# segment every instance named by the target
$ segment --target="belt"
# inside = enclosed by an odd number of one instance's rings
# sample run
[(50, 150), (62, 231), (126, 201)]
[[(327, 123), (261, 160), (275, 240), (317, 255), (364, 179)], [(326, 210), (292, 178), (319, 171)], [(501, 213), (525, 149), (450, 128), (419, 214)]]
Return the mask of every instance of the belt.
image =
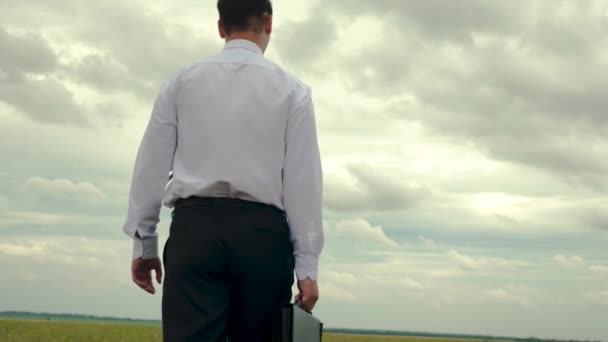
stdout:
[(181, 198), (174, 202), (174, 207), (175, 209), (192, 206), (198, 206), (222, 208), (233, 208), (250, 209), (271, 211), (285, 216), (285, 212), (276, 206), (259, 202), (250, 201), (236, 198), (224, 197), (195, 197)]

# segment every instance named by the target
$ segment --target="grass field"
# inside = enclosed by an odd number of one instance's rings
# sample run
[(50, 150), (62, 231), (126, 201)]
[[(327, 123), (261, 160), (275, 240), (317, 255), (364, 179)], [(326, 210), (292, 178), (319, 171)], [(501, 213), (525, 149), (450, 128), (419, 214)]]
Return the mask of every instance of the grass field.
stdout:
[[(119, 324), (81, 323), (54, 321), (40, 321), (20, 320), (0, 319), (0, 341), (5, 342), (46, 341), (53, 342), (70, 342), (74, 341), (91, 342), (129, 342), (158, 341), (162, 340), (160, 327)], [(340, 335), (334, 335), (328, 334), (323, 337), (323, 342), (461, 342), (465, 340), (453, 339), (398, 337), (383, 337)]]

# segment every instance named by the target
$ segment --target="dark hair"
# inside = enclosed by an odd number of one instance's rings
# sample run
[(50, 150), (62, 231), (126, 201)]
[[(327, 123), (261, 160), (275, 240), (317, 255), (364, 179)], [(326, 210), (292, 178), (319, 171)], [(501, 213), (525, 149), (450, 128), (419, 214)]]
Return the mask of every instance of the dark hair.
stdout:
[(246, 31), (253, 29), (259, 30), (262, 24), (263, 17), (266, 15), (272, 15), (272, 5), (270, 0), (218, 0), (217, 6), (219, 13), (220, 19), (223, 23), (226, 33), (230, 34), (235, 31), (239, 32)]

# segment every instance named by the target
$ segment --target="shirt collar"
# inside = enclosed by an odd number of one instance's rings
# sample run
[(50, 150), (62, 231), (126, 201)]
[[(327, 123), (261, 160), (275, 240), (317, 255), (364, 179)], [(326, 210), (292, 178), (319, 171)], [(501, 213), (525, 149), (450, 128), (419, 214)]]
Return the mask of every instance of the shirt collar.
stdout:
[(224, 50), (231, 49), (238, 49), (236, 48), (246, 49), (258, 54), (262, 55), (264, 53), (263, 52), (259, 46), (255, 43), (251, 41), (244, 39), (235, 39), (228, 41), (225, 45)]

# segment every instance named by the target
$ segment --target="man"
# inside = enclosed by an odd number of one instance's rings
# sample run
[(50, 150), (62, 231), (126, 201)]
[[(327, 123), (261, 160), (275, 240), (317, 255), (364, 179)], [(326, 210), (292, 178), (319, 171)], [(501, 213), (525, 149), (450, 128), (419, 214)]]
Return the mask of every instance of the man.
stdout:
[(125, 232), (134, 239), (132, 270), (133, 281), (148, 293), (155, 294), (151, 273), (154, 269), (158, 284), (163, 279), (156, 232), (161, 204), (173, 209), (170, 234), (162, 254), (166, 274), (163, 284), (162, 312), (163, 336), (166, 341), (269, 341), (282, 304), (290, 301), (295, 269), (299, 291), (295, 299), (306, 310), (312, 310), (319, 296), (317, 287), (318, 259), (324, 243), (322, 224), (322, 170), (316, 132), (315, 116), (309, 87), (263, 57), (272, 31), (272, 6), (269, 0), (218, 0), (219, 34), (226, 42), (223, 51), (184, 68), (164, 84), (157, 98), (135, 162)]

